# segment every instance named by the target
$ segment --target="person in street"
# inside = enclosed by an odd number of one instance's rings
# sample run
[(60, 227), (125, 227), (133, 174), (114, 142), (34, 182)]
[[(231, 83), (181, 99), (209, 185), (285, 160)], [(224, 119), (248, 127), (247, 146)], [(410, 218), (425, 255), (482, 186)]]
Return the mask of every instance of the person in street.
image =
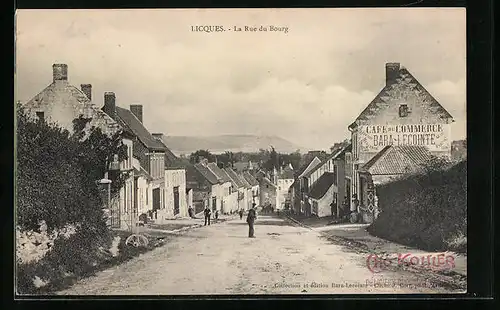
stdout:
[(190, 205), (188, 209), (188, 214), (190, 218), (193, 218), (194, 216), (193, 209)]
[(242, 219), (243, 215), (243, 211), (241, 208), (239, 211), (240, 221)]
[(249, 238), (255, 238), (254, 233), (254, 222), (257, 218), (256, 212), (255, 209), (255, 205), (254, 203), (252, 207), (249, 211), (247, 217), (247, 222), (249, 226)]
[(207, 206), (204, 211), (205, 223), (205, 227), (207, 224), (207, 222), (209, 226), (210, 224), (211, 210)]
[(217, 209), (215, 212), (215, 219), (218, 220), (219, 212)]

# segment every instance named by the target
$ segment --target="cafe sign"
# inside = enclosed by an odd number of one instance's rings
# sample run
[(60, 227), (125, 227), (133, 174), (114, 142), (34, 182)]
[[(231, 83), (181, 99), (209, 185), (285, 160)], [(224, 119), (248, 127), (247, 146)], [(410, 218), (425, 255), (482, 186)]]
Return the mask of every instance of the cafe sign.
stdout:
[(421, 146), (425, 146), (431, 151), (449, 151), (451, 146), (450, 141), (450, 129), (449, 124), (399, 124), (395, 125), (367, 125), (359, 127), (358, 134), (359, 152), (377, 152), (388, 145), (403, 146), (408, 145)]

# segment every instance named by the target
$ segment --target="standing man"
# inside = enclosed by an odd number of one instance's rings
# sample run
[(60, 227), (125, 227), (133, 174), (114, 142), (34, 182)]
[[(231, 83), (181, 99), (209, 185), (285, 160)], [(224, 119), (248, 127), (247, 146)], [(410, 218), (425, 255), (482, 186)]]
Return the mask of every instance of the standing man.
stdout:
[(240, 221), (242, 219), (243, 215), (243, 211), (241, 208), (239, 211)]
[(254, 233), (254, 222), (256, 219), (257, 218), (255, 208), (255, 204), (252, 204), (252, 208), (249, 211), (247, 217), (247, 222), (249, 226), (249, 238), (255, 238)]
[(207, 206), (204, 211), (205, 221), (205, 227), (207, 224), (207, 222), (209, 226), (210, 225), (210, 221), (211, 211), (208, 206)]

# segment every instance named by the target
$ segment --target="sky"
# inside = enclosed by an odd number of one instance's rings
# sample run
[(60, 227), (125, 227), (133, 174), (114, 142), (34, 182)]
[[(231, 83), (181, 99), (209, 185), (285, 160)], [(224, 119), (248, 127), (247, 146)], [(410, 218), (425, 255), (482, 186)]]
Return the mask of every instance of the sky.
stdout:
[[(152, 132), (162, 132), (167, 135), (181, 135), (256, 134), (282, 137), (302, 147), (313, 149), (327, 149), (336, 142), (350, 137), (347, 127), (385, 85), (385, 62), (399, 62), (453, 115), (452, 139), (463, 139), (466, 135), (466, 28), (465, 9), (454, 8), (324, 9), (254, 9), (134, 10), (17, 10), (16, 17), (16, 100), (27, 101), (52, 82), (52, 63), (68, 63), (68, 80), (73, 86), (89, 83), (93, 86), (93, 101), (99, 106), (103, 105), (104, 91), (115, 91), (118, 106), (128, 108), (130, 104), (143, 104), (143, 123)], [(287, 31), (237, 32), (233, 27), (288, 27)], [(222, 32), (192, 32), (192, 26), (218, 26), (233, 29)]]

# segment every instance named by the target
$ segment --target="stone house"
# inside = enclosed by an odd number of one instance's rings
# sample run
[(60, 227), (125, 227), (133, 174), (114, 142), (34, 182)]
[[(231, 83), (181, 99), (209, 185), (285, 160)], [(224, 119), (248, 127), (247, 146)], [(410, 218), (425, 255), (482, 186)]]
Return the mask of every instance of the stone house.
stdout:
[[(328, 209), (329, 215), (335, 214), (340, 217), (349, 213), (349, 198), (350, 194), (345, 183), (349, 184), (349, 181), (346, 177), (345, 155), (351, 151), (351, 144), (346, 144), (337, 149), (318, 165), (311, 169), (306, 173), (304, 173), (303, 178), (308, 178), (310, 187), (309, 193), (305, 196), (310, 198), (310, 192), (320, 193), (315, 188), (317, 186), (323, 187), (326, 183), (317, 185), (323, 174), (327, 172), (332, 173), (333, 177), (331, 186), (332, 188), (332, 199), (329, 203), (332, 208)], [(312, 210), (312, 214), (318, 214), (317, 211)], [(314, 209), (315, 205), (311, 205), (312, 209)], [(347, 206), (344, 206), (344, 202), (346, 202)]]
[[(208, 203), (204, 205), (207, 206), (214, 212), (217, 210), (220, 212), (222, 205), (222, 192), (221, 187), (223, 180), (218, 178), (208, 167), (208, 159), (203, 159), (198, 163), (194, 165), (194, 167), (198, 174), (194, 175), (197, 184), (193, 185), (199, 190), (208, 193), (209, 199)], [(202, 178), (200, 181), (200, 175)]]
[(237, 210), (243, 209), (244, 210), (248, 210), (249, 205), (248, 202), (249, 201), (248, 196), (247, 186), (243, 180), (240, 177), (233, 169), (229, 168), (224, 168), (224, 170), (230, 178), (232, 180), (232, 184), (236, 184), (238, 192), (237, 201)]
[(248, 171), (246, 171), (242, 173), (242, 174), (245, 179), (251, 186), (251, 191), (252, 203), (255, 203), (256, 206), (260, 206), (260, 202), (259, 195), (260, 197), (259, 190), (259, 183), (255, 177)]
[[(454, 120), (447, 110), (429, 93), (409, 71), (398, 63), (386, 63), (385, 68), (385, 86), (360, 114), (348, 128), (351, 132), (352, 152), (352, 166), (346, 169), (352, 169), (352, 201), (356, 206), (356, 210), (365, 209), (364, 202), (361, 198), (360, 169), (371, 159), (389, 145), (400, 146), (421, 146), (426, 148), (432, 155), (450, 158), (451, 149), (451, 124)], [(374, 188), (368, 183), (365, 187)]]
[(127, 146), (128, 158), (119, 164), (119, 171), (128, 173), (128, 177), (116, 196), (112, 197), (111, 206), (107, 206), (110, 211), (110, 226), (114, 228), (125, 228), (130, 225), (129, 216), (134, 210), (135, 191), (134, 191), (133, 156), (133, 133), (126, 127), (121, 126), (117, 121), (97, 107), (92, 100), (92, 84), (82, 84), (80, 89), (70, 84), (68, 80), (68, 66), (65, 64), (55, 64), (52, 66), (53, 80), (48, 86), (26, 103), (22, 104), (22, 108), (26, 111), (29, 117), (33, 119), (40, 119), (52, 124), (73, 132), (73, 120), (82, 117), (90, 120), (86, 128), (96, 127), (109, 136), (118, 133), (121, 135), (123, 144)]
[(143, 118), (142, 105), (131, 105), (130, 110), (116, 106), (116, 99), (115, 94), (111, 92), (106, 92), (105, 97), (103, 111), (117, 121), (122, 127), (127, 128), (134, 134), (133, 145), (133, 154), (138, 160), (140, 165), (148, 173), (151, 178), (151, 197), (146, 198), (151, 201), (152, 210), (148, 210), (151, 217), (155, 222), (160, 223), (168, 218), (168, 212), (165, 205), (165, 164), (164, 160), (165, 148), (163, 144), (156, 140), (143, 124)]
[(239, 178), (243, 185), (244, 191), (244, 195), (243, 204), (247, 207), (245, 208), (250, 209), (252, 207), (253, 201), (252, 185), (247, 181), (243, 175), (243, 172), (239, 172), (241, 173), (236, 173), (238, 178)]
[(291, 198), (289, 195), (289, 190), (292, 185), (294, 181), (294, 171), (290, 166), (286, 166), (283, 170), (283, 167), (277, 177), (277, 182), (276, 209), (282, 210), (285, 208), (285, 204), (291, 202)]
[(434, 156), (425, 146), (409, 145), (404, 145), (398, 146), (392, 145), (388, 145), (373, 157), (358, 171), (360, 179), (359, 197), (360, 203), (359, 209), (364, 222), (372, 222), (377, 216), (378, 205), (377, 186), (393, 181), (403, 176), (419, 172), (422, 170), (426, 163), (430, 162)]
[(182, 160), (175, 155), (167, 146), (165, 136), (161, 133), (154, 133), (151, 135), (164, 145), (165, 149), (165, 202), (168, 218), (186, 217), (189, 216), (188, 211), (189, 206), (193, 207), (193, 189), (187, 185), (187, 173), (188, 169), (186, 168), (189, 163)]
[(239, 209), (239, 191), (240, 185), (233, 180), (226, 170), (231, 168), (220, 168), (221, 172), (224, 176), (224, 180), (229, 180), (230, 184), (231, 184), (230, 189), (230, 194), (227, 198), (227, 204), (225, 204), (229, 207), (224, 210), (229, 213), (233, 213), (238, 211)]
[(311, 186), (311, 175), (308, 173), (323, 162), (318, 157), (314, 157), (305, 167), (302, 171), (297, 177), (298, 185), (297, 183), (298, 189), (298, 193), (296, 191), (296, 195), (298, 194), (299, 204), (299, 213), (307, 215), (310, 215), (312, 210), (311, 209), (312, 207), (309, 202), (307, 198), (307, 194), (310, 190)]
[(207, 164), (208, 169), (221, 181), (220, 188), (220, 198), (221, 206), (220, 211), (222, 214), (226, 214), (230, 212), (234, 207), (235, 201), (229, 198), (232, 193), (232, 185), (231, 180), (228, 175), (219, 168), (216, 163), (212, 163)]

